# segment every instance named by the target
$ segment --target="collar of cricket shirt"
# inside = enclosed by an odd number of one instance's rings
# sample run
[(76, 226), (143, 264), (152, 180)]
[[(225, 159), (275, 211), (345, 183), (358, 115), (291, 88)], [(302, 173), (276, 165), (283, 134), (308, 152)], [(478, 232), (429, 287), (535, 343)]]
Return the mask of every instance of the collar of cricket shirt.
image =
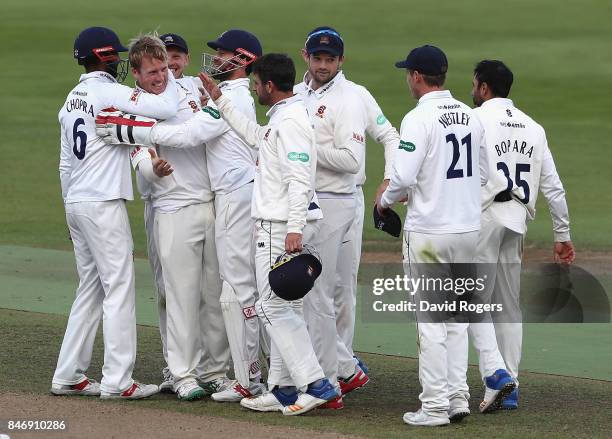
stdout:
[(289, 106), (289, 105), (302, 100), (302, 99), (299, 95), (295, 94), (294, 96), (284, 99), (280, 101), (275, 104), (267, 111), (266, 115), (267, 117), (271, 117), (281, 108), (283, 108)]
[(332, 80), (318, 88), (317, 90), (313, 90), (310, 85), (310, 81), (306, 82), (309, 76), (307, 71), (304, 77), (304, 82), (306, 86), (308, 93), (315, 93), (318, 98), (322, 97), (325, 93), (332, 89), (337, 85), (345, 81), (345, 77), (342, 70), (339, 70)]
[(232, 80), (228, 80), (220, 82), (217, 86), (221, 89), (232, 89), (240, 86), (244, 86), (248, 88), (249, 88), (250, 85), (250, 81), (248, 77), (246, 78), (240, 78)]
[(93, 71), (95, 72), (86, 73), (81, 75), (79, 79), (79, 82), (83, 82), (83, 81), (94, 78), (102, 80), (106, 82), (117, 82), (117, 81), (113, 76), (106, 72), (100, 71)]
[(497, 97), (488, 100), (482, 103), (480, 107), (495, 106), (514, 106), (512, 100), (507, 98), (503, 98)]
[(421, 104), (422, 102), (434, 99), (439, 99), (452, 98), (452, 93), (448, 90), (441, 90), (437, 91), (432, 91), (425, 94), (418, 100), (418, 104)]

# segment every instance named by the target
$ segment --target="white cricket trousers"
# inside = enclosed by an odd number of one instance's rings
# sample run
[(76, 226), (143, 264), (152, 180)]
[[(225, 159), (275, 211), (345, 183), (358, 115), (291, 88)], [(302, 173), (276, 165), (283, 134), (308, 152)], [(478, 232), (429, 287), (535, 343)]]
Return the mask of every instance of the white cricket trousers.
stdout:
[(64, 385), (76, 384), (82, 381), (90, 364), (95, 337), (100, 318), (103, 317), (104, 363), (102, 370), (101, 390), (110, 393), (122, 392), (133, 385), (132, 375), (136, 354), (136, 330), (133, 243), (124, 199), (111, 201), (70, 203), (65, 205), (66, 217), (73, 243), (79, 280), (75, 301), (72, 306), (52, 383)]
[(486, 323), (470, 324), (469, 333), (479, 357), (479, 367), (483, 377), (490, 375), (501, 367), (505, 367), (517, 383), (522, 346), (522, 330), (520, 300), (520, 280), (523, 243), (524, 236), (507, 228), (501, 224), (486, 210), (482, 216), (477, 255), (477, 262), (485, 264), (487, 271), (489, 289), (483, 299), (487, 303), (502, 304), (504, 311), (502, 321), (497, 321), (493, 318), (494, 326)]
[(156, 289), (157, 299), (157, 305), (160, 335), (161, 339), (163, 356), (167, 366), (167, 330), (166, 307), (166, 297), (164, 287), (164, 283), (161, 263), (158, 254), (154, 236), (154, 227), (155, 211), (150, 200), (144, 200), (144, 222), (146, 234), (147, 248), (147, 255), (154, 279), (154, 284)]
[(303, 315), (302, 308), (302, 300), (287, 301), (278, 297), (270, 288), (268, 277), (271, 268), (278, 256), (285, 252), (285, 240), (287, 232), (287, 225), (283, 222), (273, 222), (262, 220), (256, 220), (255, 229), (256, 246), (255, 253), (256, 274), (259, 296), (256, 306), (257, 313), (270, 337), (271, 341), (270, 366), (268, 377), (268, 385), (270, 389), (275, 386), (295, 386), (299, 389), (304, 390), (308, 384), (325, 377), (313, 348)]
[(231, 346), (232, 355), (235, 365), (242, 361), (248, 361), (249, 376), (251, 380), (258, 380), (261, 375), (261, 371), (259, 363), (259, 331), (260, 323), (255, 312), (254, 307), (257, 297), (257, 283), (255, 277), (253, 240), (254, 222), (251, 216), (251, 206), (253, 187), (253, 183), (249, 183), (227, 194), (217, 194), (215, 200), (216, 221), (215, 225), (216, 235), (216, 245), (223, 288), (221, 302), (232, 301), (231, 294), (239, 301), (242, 320), (233, 322), (234, 328), (226, 328), (230, 331), (239, 331), (236, 337), (228, 337), (230, 344), (242, 339), (243, 346)]
[[(229, 352), (219, 302), (221, 287), (214, 237), (214, 207), (212, 201), (183, 207), (172, 213), (155, 212), (155, 238), (159, 256), (162, 266), (166, 299), (167, 339), (168, 366), (175, 380), (175, 390), (186, 380), (198, 378), (205, 381), (226, 375), (229, 359)], [(198, 365), (203, 357), (205, 359), (204, 370), (198, 370)]]
[(353, 343), (355, 328), (356, 303), (358, 288), (358, 273), (361, 256), (363, 224), (364, 220), (364, 198), (362, 186), (357, 186), (355, 194), (356, 209), (347, 239), (341, 245), (337, 270), (337, 290), (334, 297), (334, 304), (336, 316), (336, 326), (338, 337), (338, 373), (340, 377), (346, 378), (354, 373), (356, 361), (353, 357)]
[[(350, 231), (355, 215), (355, 200), (352, 194), (340, 197), (326, 198), (326, 194), (318, 194), (319, 201), (323, 214), (323, 219), (314, 222), (304, 230), (304, 241), (313, 245), (321, 257), (322, 271), (313, 288), (304, 298), (304, 314), (313, 346), (326, 377), (335, 386), (340, 372), (338, 358), (352, 358), (352, 353), (348, 351), (344, 342), (339, 343), (336, 322), (335, 297), (338, 292), (337, 286), (337, 271), (340, 264), (342, 242), (351, 241)], [(346, 377), (354, 374), (354, 362), (349, 371), (342, 371), (342, 376)]]
[[(417, 311), (417, 326), (419, 341), (419, 378), (422, 388), (420, 397), (423, 411), (430, 414), (446, 416), (451, 399), (459, 398), (463, 401), (469, 400), (469, 391), (467, 383), (468, 350), (467, 323), (444, 322), (436, 323), (418, 323), (419, 313)], [(443, 264), (456, 263), (468, 263), (474, 261), (478, 239), (478, 231), (465, 233), (449, 234), (429, 234), (414, 232), (406, 232), (408, 259), (408, 264), (404, 264), (406, 274), (414, 279), (420, 277), (424, 267), (417, 265), (431, 262), (433, 256), (440, 263), (437, 268), (444, 270)], [(451, 277), (450, 266), (443, 275)], [(427, 293), (421, 293), (421, 298), (427, 300)], [(418, 292), (415, 298), (420, 297)]]

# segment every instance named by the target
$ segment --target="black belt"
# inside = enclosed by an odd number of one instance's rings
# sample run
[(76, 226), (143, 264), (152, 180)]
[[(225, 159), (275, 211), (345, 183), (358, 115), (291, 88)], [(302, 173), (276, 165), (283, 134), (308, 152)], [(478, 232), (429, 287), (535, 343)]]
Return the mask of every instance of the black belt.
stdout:
[(506, 190), (497, 194), (494, 198), (494, 201), (497, 202), (507, 202), (512, 200), (512, 196), (510, 191)]

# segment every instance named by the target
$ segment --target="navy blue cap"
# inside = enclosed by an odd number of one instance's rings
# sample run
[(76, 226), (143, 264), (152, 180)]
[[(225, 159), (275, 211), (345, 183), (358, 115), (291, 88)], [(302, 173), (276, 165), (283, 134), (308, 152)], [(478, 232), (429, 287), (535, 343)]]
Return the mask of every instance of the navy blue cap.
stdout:
[(159, 37), (166, 47), (175, 47), (187, 54), (189, 53), (188, 46), (186, 42), (180, 35), (171, 33), (166, 33)]
[(89, 27), (80, 33), (75, 40), (74, 45), (74, 59), (83, 59), (87, 57), (95, 56), (95, 50), (105, 49), (101, 52), (107, 53), (112, 51), (117, 52), (125, 52), (129, 50), (121, 44), (119, 38), (115, 32), (110, 29), (103, 27)]
[(220, 49), (235, 52), (239, 49), (245, 50), (258, 57), (263, 56), (263, 49), (257, 37), (251, 33), (240, 29), (231, 29), (220, 35), (216, 40), (207, 42), (207, 45), (214, 50)]
[(406, 59), (406, 60), (394, 63), (396, 67), (417, 71), (422, 74), (434, 76), (445, 74), (448, 69), (448, 62), (446, 56), (442, 50), (434, 46), (429, 45), (425, 45), (411, 50)]
[(334, 56), (342, 56), (344, 51), (344, 43), (339, 33), (334, 29), (330, 27), (318, 27), (309, 33), (306, 42), (305, 47), (308, 53), (311, 54), (318, 52), (326, 52), (331, 54)]

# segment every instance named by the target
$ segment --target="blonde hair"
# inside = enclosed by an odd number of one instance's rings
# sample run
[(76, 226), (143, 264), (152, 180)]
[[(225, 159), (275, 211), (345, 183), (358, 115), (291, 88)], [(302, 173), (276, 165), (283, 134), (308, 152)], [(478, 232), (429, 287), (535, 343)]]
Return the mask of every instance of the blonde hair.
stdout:
[(157, 59), (163, 61), (167, 61), (167, 53), (165, 45), (158, 37), (157, 32), (146, 34), (142, 34), (137, 37), (130, 40), (129, 45), (129, 61), (131, 66), (138, 70), (140, 69), (144, 57), (148, 57), (153, 59)]

